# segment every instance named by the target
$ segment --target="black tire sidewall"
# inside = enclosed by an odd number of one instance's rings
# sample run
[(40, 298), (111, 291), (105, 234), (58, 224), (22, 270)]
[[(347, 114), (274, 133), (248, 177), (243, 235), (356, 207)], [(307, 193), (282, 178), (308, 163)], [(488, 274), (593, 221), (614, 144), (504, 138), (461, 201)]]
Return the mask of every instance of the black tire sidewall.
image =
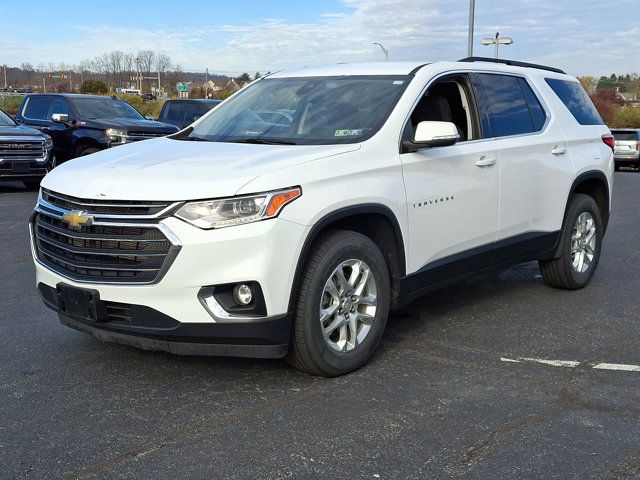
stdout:
[[(603, 233), (603, 225), (600, 212), (596, 203), (591, 197), (584, 195), (577, 195), (572, 202), (566, 219), (563, 237), (562, 256), (565, 268), (575, 286), (579, 288), (586, 286), (595, 273), (599, 262), (602, 245)], [(594, 258), (590, 266), (586, 272), (580, 273), (575, 270), (572, 263), (571, 252), (571, 240), (574, 226), (577, 219), (583, 212), (588, 212), (594, 220), (596, 227), (596, 247), (594, 253)]]
[[(329, 249), (318, 263), (313, 273), (302, 314), (304, 327), (304, 333), (315, 362), (322, 370), (335, 375), (349, 372), (363, 365), (373, 354), (380, 341), (385, 329), (389, 311), (390, 297), (390, 284), (389, 275), (385, 259), (379, 249), (368, 237), (352, 232), (342, 232), (335, 240)], [(325, 283), (336, 267), (344, 261), (351, 259), (363, 260), (370, 268), (375, 278), (378, 302), (375, 318), (369, 333), (362, 343), (351, 352), (337, 352), (330, 347), (324, 339), (319, 319), (319, 310), (321, 298)]]

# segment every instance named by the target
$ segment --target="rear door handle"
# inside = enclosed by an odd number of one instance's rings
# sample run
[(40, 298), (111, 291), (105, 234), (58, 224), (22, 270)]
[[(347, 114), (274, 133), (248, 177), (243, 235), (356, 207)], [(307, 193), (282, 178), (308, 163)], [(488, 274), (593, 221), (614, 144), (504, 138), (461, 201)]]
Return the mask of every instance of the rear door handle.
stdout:
[(557, 155), (561, 155), (566, 153), (566, 148), (562, 147), (555, 147), (551, 152), (552, 154)]
[(495, 165), (496, 161), (494, 158), (481, 157), (477, 162), (476, 160), (476, 166), (483, 168), (488, 167)]

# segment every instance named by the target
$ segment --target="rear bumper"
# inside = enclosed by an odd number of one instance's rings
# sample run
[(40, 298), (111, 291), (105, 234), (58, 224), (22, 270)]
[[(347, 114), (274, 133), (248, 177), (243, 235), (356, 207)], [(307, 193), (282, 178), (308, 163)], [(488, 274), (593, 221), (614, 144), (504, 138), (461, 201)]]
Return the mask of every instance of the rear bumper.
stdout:
[(41, 283), (38, 290), (46, 306), (57, 312), (60, 322), (64, 325), (91, 335), (99, 340), (131, 346), (146, 350), (163, 351), (180, 355), (231, 356), (258, 358), (281, 358), (287, 354), (292, 323), (291, 315), (287, 314), (255, 320), (239, 320), (227, 323), (190, 323), (180, 322), (151, 308), (138, 305), (130, 305), (130, 317), (125, 320), (91, 321), (72, 317), (60, 312), (55, 289)]

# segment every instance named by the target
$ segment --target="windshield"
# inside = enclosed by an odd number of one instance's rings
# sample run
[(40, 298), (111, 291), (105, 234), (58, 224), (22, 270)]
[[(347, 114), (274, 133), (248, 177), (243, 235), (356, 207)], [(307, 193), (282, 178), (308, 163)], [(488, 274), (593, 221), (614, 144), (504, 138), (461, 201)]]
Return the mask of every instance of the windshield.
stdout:
[(376, 133), (385, 121), (401, 96), (410, 80), (410, 76), (349, 76), (345, 77), (321, 77), (266, 79), (258, 81), (223, 104), (193, 129), (189, 138), (222, 142), (277, 143), (302, 145), (352, 143), (361, 142)]
[(145, 118), (140, 113), (127, 103), (121, 100), (115, 100), (106, 96), (105, 98), (79, 98), (73, 99), (73, 104), (79, 116), (84, 119), (112, 119), (119, 118), (140, 120)]
[(15, 126), (15, 123), (4, 111), (0, 110), (0, 126)]

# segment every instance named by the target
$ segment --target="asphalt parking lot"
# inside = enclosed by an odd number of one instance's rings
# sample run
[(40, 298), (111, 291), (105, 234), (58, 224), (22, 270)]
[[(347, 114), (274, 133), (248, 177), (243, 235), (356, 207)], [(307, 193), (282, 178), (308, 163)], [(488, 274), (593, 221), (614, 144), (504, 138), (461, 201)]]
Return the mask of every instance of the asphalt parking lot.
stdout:
[[(0, 478), (111, 478), (306, 479), (345, 478), (417, 479), (430, 478), (533, 479), (640, 478), (640, 372), (592, 368), (597, 363), (640, 365), (640, 172), (616, 173), (613, 213), (599, 268), (589, 288), (574, 293), (544, 287), (535, 262), (486, 276), (430, 295), (391, 318), (382, 346), (370, 365), (350, 375), (334, 379), (315, 378), (293, 370), (284, 361), (183, 357), (103, 343), (59, 324), (55, 315), (43, 306), (35, 292), (26, 221), (37, 196), (17, 183), (0, 184), (1, 287), (0, 292)], [(551, 365), (525, 359), (558, 360)]]

